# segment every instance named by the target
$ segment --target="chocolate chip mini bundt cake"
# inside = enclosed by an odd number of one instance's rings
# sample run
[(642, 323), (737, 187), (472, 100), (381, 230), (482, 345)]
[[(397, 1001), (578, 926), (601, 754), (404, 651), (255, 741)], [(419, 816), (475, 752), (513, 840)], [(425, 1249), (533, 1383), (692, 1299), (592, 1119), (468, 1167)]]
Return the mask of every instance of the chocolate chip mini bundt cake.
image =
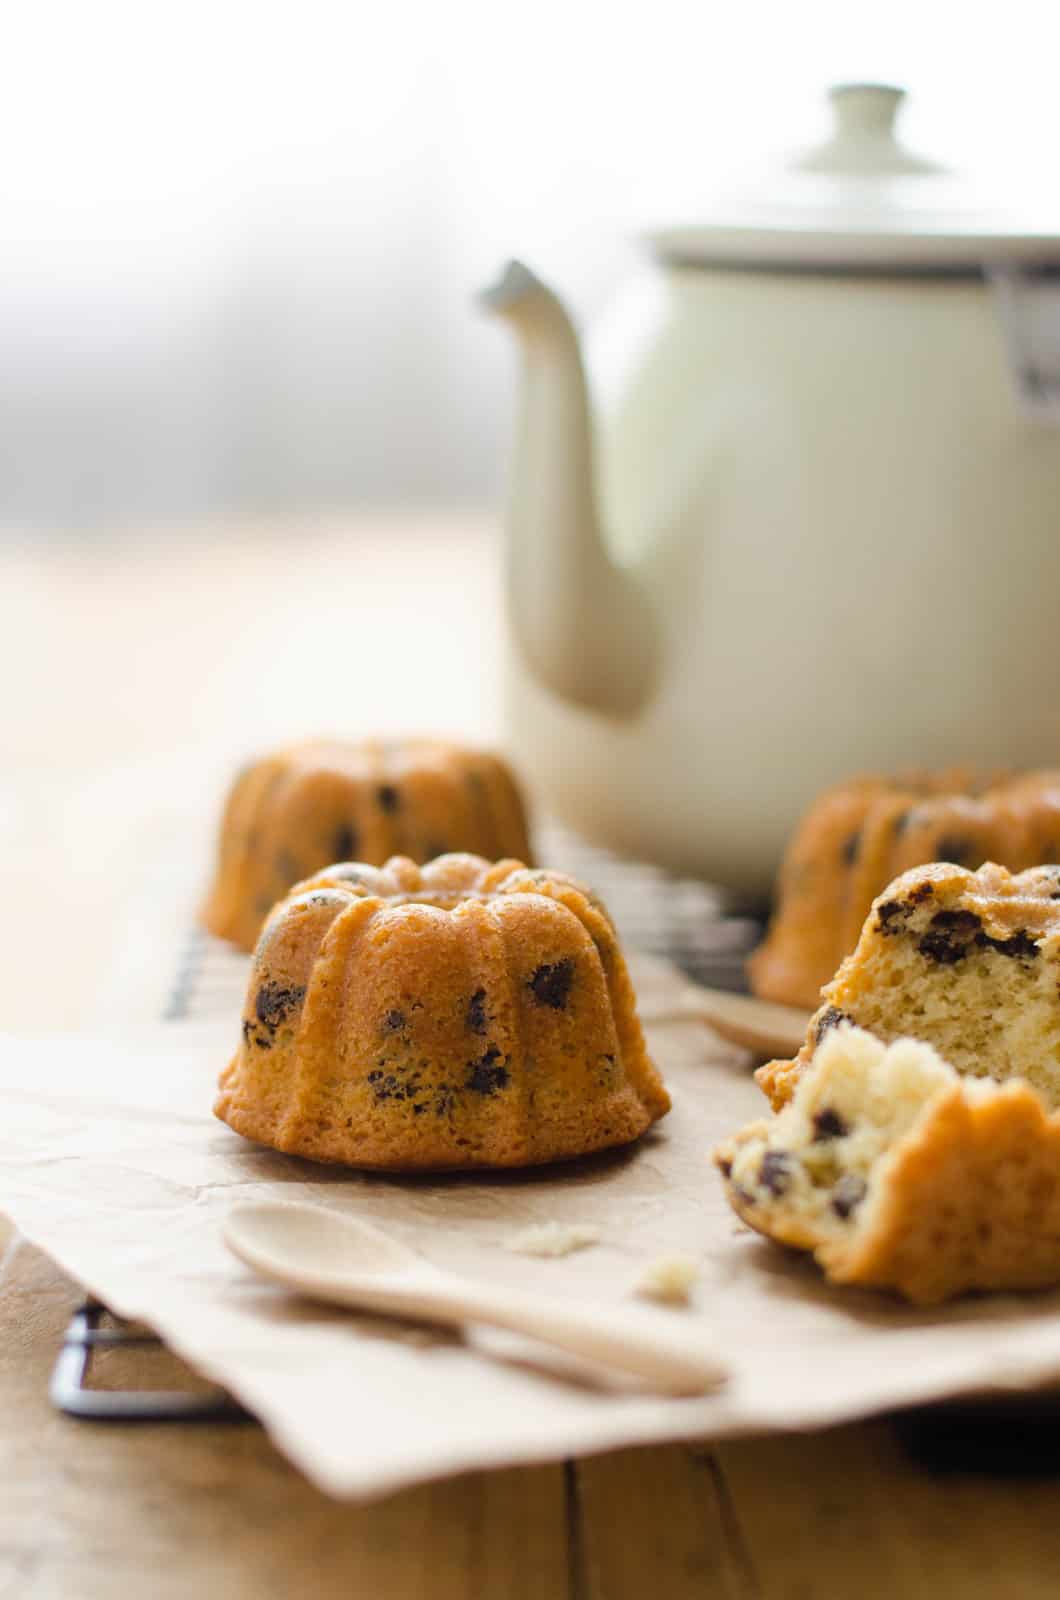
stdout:
[(991, 859), (1017, 872), (1039, 864), (1060, 861), (1060, 773), (1047, 771), (1014, 776), (952, 769), (897, 778), (867, 777), (854, 779), (822, 794), (803, 818), (786, 853), (779, 878), (777, 908), (765, 940), (749, 961), (751, 989), (764, 999), (813, 1009), (822, 988), (854, 946), (874, 897), (898, 875), (925, 862), (946, 861), (972, 869)]
[(755, 1123), (714, 1151), (732, 1206), (747, 1224), (779, 1242), (810, 1251), (834, 1282), (893, 1288), (917, 1304), (935, 1303), (965, 1291), (1041, 1287), (1060, 1282), (1060, 1116), (1047, 1114), (1040, 1097), (1026, 1084), (963, 1080), (929, 1045), (907, 1038), (886, 1045), (864, 1031), (843, 1024), (828, 1033), (788, 1107), (775, 1118)]
[(493, 755), (436, 739), (355, 742), (313, 741), (293, 746), (249, 765), (236, 778), (224, 809), (215, 878), (201, 916), (209, 931), (251, 951), (269, 909), (296, 883), (332, 862), (354, 860), (380, 865), (397, 853), (421, 863), (448, 852), (469, 851), (493, 859), (509, 857), (530, 861), (526, 815), (520, 791), (508, 767)]
[(805, 1044), (793, 1061), (772, 1061), (755, 1075), (776, 1109), (788, 1101), (826, 1034), (839, 1023), (850, 1021), (887, 1042), (907, 1035), (929, 1042), (961, 1074), (997, 1079), (1023, 1078), (1039, 1091), (1050, 1108), (1060, 1107), (1060, 867), (1036, 867), (1016, 876), (990, 862), (973, 873), (944, 862), (908, 871), (876, 898), (855, 950), (822, 993), (822, 1005), (811, 1020)]
[(237, 1053), (222, 1075), (215, 1113), (237, 1132), (283, 1151), (325, 1161), (392, 1170), (523, 1166), (574, 1156), (632, 1141), (669, 1109), (669, 1096), (646, 1051), (626, 966), (607, 912), (587, 890), (562, 874), (450, 853), (421, 868), (399, 856), (380, 869), (361, 864), (335, 865), (298, 887), (270, 913), (255, 953)]

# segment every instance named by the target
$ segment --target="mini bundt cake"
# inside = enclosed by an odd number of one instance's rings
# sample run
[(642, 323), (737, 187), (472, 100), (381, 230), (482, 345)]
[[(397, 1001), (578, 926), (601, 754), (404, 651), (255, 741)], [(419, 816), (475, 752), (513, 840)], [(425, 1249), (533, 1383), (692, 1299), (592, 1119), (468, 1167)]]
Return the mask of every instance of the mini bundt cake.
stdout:
[(630, 981), (609, 915), (589, 892), (563, 874), (532, 870), (512, 859), (493, 864), (470, 854), (447, 854), (422, 868), (400, 856), (384, 865), (338, 864), (299, 886), (271, 912), (255, 952), (237, 1054), (222, 1075), (215, 1113), (239, 1133), (283, 1151), (331, 1162), (394, 1170), (523, 1166), (570, 1157), (632, 1141), (669, 1109), (669, 1097), (645, 1049)]
[(355, 742), (310, 741), (249, 764), (238, 774), (225, 805), (214, 881), (201, 916), (210, 932), (251, 951), (267, 913), (292, 885), (336, 861), (358, 860), (378, 866), (397, 853), (421, 863), (448, 852), (468, 851), (493, 859), (509, 857), (530, 861), (526, 815), (520, 792), (508, 767), (495, 756), (435, 739)]
[(787, 1102), (827, 1033), (840, 1023), (851, 1022), (888, 1042), (907, 1035), (930, 1043), (958, 1073), (995, 1079), (1026, 1078), (1052, 1109), (1060, 1107), (1060, 867), (1036, 867), (1016, 876), (990, 862), (973, 873), (944, 862), (906, 872), (875, 900), (855, 950), (822, 993), (822, 1004), (811, 1020), (805, 1044), (793, 1061), (774, 1061), (760, 1069), (756, 1077), (776, 1109)]
[(744, 1222), (777, 1241), (811, 1251), (834, 1282), (893, 1288), (917, 1304), (932, 1304), (968, 1290), (1034, 1288), (1060, 1282), (1060, 1115), (1047, 1115), (1041, 1099), (1027, 1084), (965, 1081), (927, 1045), (907, 1038), (887, 1044), (845, 1024), (829, 1032), (789, 1106), (775, 1118), (754, 1124), (714, 1151), (731, 1203)]
[(817, 1005), (820, 991), (855, 944), (874, 897), (904, 871), (931, 861), (947, 861), (972, 869), (991, 859), (1017, 872), (1039, 864), (1060, 861), (1060, 773), (1045, 771), (1015, 777), (955, 769), (888, 780), (880, 777), (857, 778), (821, 794), (797, 828), (784, 859), (778, 883), (777, 909), (765, 940), (749, 961), (751, 989), (761, 998), (811, 1009)]

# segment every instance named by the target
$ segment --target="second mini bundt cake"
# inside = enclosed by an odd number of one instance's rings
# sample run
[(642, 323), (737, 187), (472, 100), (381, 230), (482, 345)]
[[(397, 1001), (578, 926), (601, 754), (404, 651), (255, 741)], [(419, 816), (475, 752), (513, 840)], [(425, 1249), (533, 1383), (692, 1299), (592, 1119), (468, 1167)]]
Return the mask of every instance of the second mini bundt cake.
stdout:
[(401, 856), (381, 867), (341, 864), (301, 884), (272, 911), (255, 952), (238, 1051), (222, 1076), (215, 1113), (239, 1133), (286, 1152), (325, 1161), (392, 1170), (514, 1167), (575, 1156), (632, 1141), (669, 1109), (669, 1097), (646, 1051), (625, 962), (607, 913), (589, 892), (563, 874), (532, 870), (512, 859), (493, 864), (469, 854), (449, 854), (421, 868)]
[(1024, 1078), (1042, 1095), (1049, 1108), (1060, 1108), (1060, 867), (1039, 867), (1015, 876), (992, 862), (973, 873), (944, 862), (906, 872), (876, 899), (856, 947), (821, 994), (822, 1005), (811, 1020), (806, 1042), (793, 1061), (775, 1061), (758, 1070), (758, 1080), (776, 1108), (787, 1102), (828, 1031), (849, 1021), (887, 1042), (907, 1035), (930, 1043), (959, 1073), (998, 1080)]
[(823, 793), (803, 818), (790, 843), (779, 877), (777, 908), (766, 938), (749, 962), (750, 985), (760, 998), (813, 1009), (821, 991), (855, 943), (873, 900), (888, 883), (907, 870), (927, 862), (946, 861), (971, 869), (991, 859), (1017, 872), (1039, 864), (1060, 861), (1060, 772), (1044, 771), (1015, 777), (953, 769), (889, 779), (874, 777), (856, 778)]
[(733, 1208), (753, 1228), (782, 1243), (811, 1251), (832, 1281), (893, 1288), (918, 1304), (931, 1304), (965, 1291), (1040, 1287), (1060, 1282), (1060, 1115), (1048, 1115), (1039, 1096), (1026, 1084), (963, 1080), (930, 1046), (906, 1037), (888, 1045), (845, 1024), (829, 1031), (791, 1103), (779, 1116), (749, 1126), (714, 1152)]
[(355, 860), (379, 865), (397, 853), (421, 863), (448, 852), (469, 851), (490, 858), (530, 859), (525, 807), (509, 768), (496, 756), (435, 739), (352, 742), (318, 740), (295, 745), (251, 764), (238, 775), (228, 797), (222, 823), (215, 878), (202, 915), (208, 930), (250, 951), (268, 911), (295, 883), (332, 862)]

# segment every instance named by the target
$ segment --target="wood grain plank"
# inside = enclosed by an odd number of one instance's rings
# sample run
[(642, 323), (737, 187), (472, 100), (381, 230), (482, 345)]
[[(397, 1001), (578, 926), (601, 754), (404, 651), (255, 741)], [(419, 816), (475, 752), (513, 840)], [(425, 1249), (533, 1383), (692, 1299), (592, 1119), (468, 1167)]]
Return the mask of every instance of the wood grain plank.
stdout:
[(1060, 1592), (1060, 1518), (1056, 1513), (1058, 1485), (1053, 1475), (1030, 1479), (957, 1473), (935, 1474), (914, 1462), (901, 1448), (892, 1425), (882, 1421), (817, 1433), (728, 1442), (718, 1447), (716, 1457), (763, 1600), (891, 1600), (899, 1594), (943, 1600), (1054, 1600)]
[(749, 1600), (753, 1592), (727, 1528), (709, 1459), (679, 1446), (621, 1451), (579, 1462), (576, 1471), (575, 1573), (579, 1600), (713, 1600)]
[[(115, 1594), (150, 1594), (153, 1600), (256, 1600), (312, 1593), (315, 1600), (355, 1596), (443, 1600), (564, 1600), (569, 1591), (567, 1526), (563, 1469), (557, 1466), (467, 1476), (402, 1493), (374, 1505), (352, 1506), (329, 1500), (290, 1468), (256, 1425), (88, 1425), (60, 1417), (49, 1407), (47, 1381), (59, 1340), (79, 1292), (46, 1258), (23, 1244), (12, 1250), (0, 1275), (0, 1596), (8, 1600), (114, 1600)], [(123, 1354), (126, 1382), (168, 1382), (157, 1370), (158, 1355)]]

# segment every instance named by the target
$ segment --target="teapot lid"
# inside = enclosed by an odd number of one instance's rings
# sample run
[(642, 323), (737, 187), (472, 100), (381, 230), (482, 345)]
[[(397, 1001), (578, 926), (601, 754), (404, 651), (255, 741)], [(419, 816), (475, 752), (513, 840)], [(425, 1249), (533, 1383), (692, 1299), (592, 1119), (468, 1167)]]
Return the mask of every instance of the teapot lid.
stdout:
[(974, 272), (991, 267), (1060, 263), (1060, 215), (1004, 201), (997, 204), (984, 188), (908, 150), (896, 136), (896, 122), (905, 91), (887, 84), (843, 83), (828, 90), (835, 124), (826, 142), (793, 157), (764, 184), (719, 196), (710, 215), (700, 223), (655, 229), (646, 238), (656, 255), (673, 264), (889, 272)]

